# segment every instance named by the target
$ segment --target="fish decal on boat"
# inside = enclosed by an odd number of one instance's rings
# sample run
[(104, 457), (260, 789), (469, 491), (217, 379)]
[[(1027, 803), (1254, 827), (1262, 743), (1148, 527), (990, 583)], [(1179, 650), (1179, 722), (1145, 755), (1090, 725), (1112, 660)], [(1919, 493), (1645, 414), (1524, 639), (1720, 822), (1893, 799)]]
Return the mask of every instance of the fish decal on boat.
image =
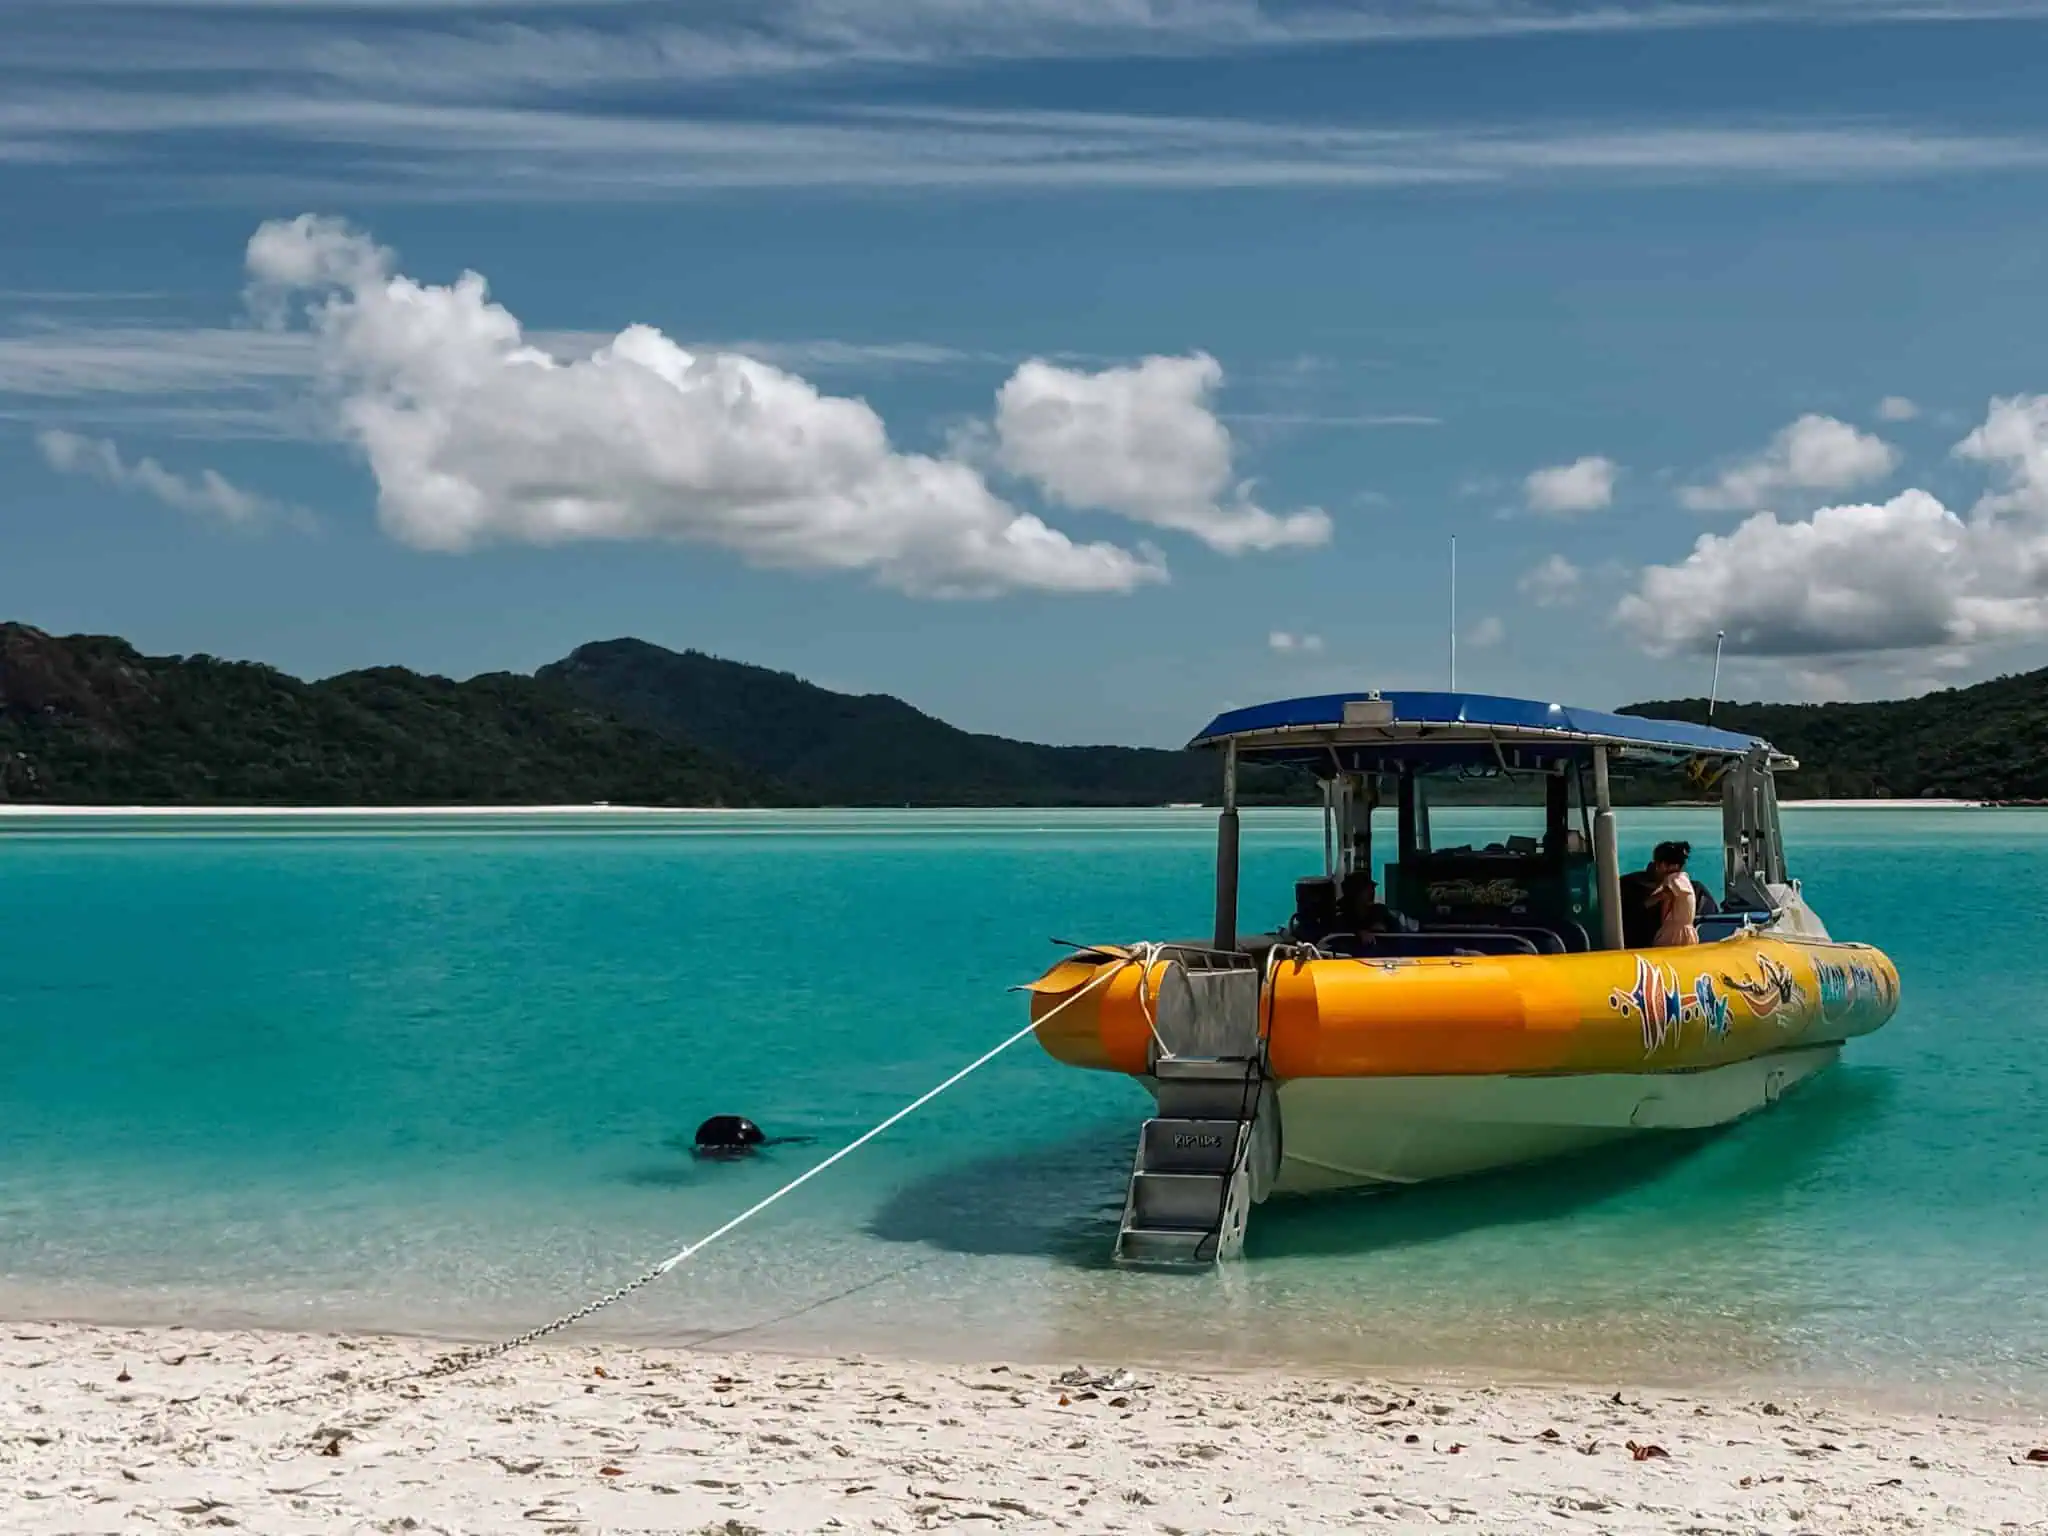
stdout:
[(1801, 993), (1789, 968), (1769, 955), (1758, 955), (1759, 979), (1723, 975), (1722, 982), (1742, 1001), (1752, 1016), (1783, 1022), (1787, 1014), (1797, 1010), (1802, 1001)]
[(1681, 991), (1676, 967), (1654, 965), (1642, 956), (1636, 956), (1636, 981), (1632, 990), (1613, 989), (1609, 1005), (1626, 1018), (1634, 1017), (1641, 1022), (1645, 1055), (1678, 1041), (1687, 1022), (1700, 1022), (1709, 1036), (1724, 1036), (1729, 1030), (1729, 1001), (1710, 974), (1697, 974), (1690, 991)]

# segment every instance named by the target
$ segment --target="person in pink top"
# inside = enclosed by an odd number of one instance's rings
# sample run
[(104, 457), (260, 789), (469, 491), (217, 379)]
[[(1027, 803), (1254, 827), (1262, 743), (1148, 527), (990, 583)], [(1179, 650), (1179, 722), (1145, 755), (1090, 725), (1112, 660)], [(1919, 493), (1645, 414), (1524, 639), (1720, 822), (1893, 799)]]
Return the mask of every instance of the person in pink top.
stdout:
[(1653, 855), (1652, 869), (1659, 877), (1650, 898), (1660, 911), (1661, 919), (1653, 942), (1656, 948), (1695, 945), (1700, 942), (1696, 924), (1698, 901), (1696, 889), (1685, 868), (1690, 852), (1689, 843), (1667, 842), (1658, 846)]

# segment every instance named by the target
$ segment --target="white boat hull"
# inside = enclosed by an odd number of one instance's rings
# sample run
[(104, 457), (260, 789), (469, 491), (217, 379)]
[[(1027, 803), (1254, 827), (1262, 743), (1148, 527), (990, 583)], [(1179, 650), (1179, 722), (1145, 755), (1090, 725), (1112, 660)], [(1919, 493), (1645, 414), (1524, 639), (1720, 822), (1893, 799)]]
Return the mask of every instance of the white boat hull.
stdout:
[(1650, 1131), (1706, 1128), (1726, 1124), (1774, 1102), (1782, 1093), (1835, 1062), (1841, 1046), (1832, 1043), (1764, 1055), (1711, 1069), (1639, 1074), (1306, 1078), (1283, 1083), (1279, 1089), (1281, 1157), (1273, 1193), (1311, 1193), (1450, 1178), (1547, 1158)]

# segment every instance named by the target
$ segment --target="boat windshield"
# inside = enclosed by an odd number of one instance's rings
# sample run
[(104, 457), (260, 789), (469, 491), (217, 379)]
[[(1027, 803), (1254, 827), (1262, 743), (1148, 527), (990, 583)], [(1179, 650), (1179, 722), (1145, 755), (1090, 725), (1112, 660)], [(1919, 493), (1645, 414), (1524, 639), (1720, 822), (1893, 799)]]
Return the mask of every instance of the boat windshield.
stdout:
[(1326, 871), (1298, 882), (1293, 936), (1376, 952), (1575, 952), (1592, 948), (1596, 885), (1587, 789), (1574, 765), (1561, 765), (1548, 771), (1433, 774), (1410, 769), (1387, 773), (1342, 775), (1332, 781), (1326, 799)]

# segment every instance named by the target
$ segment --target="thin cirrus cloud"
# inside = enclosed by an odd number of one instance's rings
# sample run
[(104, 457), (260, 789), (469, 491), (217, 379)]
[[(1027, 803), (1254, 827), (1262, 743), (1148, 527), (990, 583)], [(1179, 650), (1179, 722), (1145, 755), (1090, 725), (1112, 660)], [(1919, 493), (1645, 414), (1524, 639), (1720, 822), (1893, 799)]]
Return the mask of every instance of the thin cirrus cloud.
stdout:
[[(692, 353), (649, 326), (632, 326), (570, 361), (538, 347), (474, 272), (441, 287), (399, 273), (392, 253), (341, 222), (309, 216), (264, 224), (248, 244), (252, 307), (277, 325), (302, 315), (316, 353), (334, 431), (360, 448), (377, 483), (382, 525), (415, 548), (459, 552), (489, 543), (656, 539), (712, 545), (767, 567), (856, 571), (916, 596), (970, 597), (1010, 591), (1123, 592), (1166, 578), (1163, 557), (1148, 543), (1078, 542), (995, 491), (973, 454), (912, 454), (893, 447), (881, 418), (863, 401), (825, 394), (800, 376), (739, 353)], [(1201, 354), (1088, 372), (1036, 361), (1018, 368), (999, 394), (994, 418), (972, 447), (1056, 503), (1191, 535), (1229, 554), (1327, 536), (1321, 513), (1269, 514), (1232, 475), (1231, 439), (1209, 407), (1222, 372)]]
[(1582, 457), (1571, 463), (1538, 469), (1527, 476), (1524, 482), (1524, 493), (1527, 504), (1532, 511), (1551, 516), (1568, 517), (1603, 510), (1611, 506), (1620, 467), (1612, 458), (1595, 455)]
[(246, 391), (304, 379), (311, 373), (313, 357), (308, 337), (249, 329), (155, 326), (65, 325), (0, 336), (0, 394), (66, 400), (98, 395), (179, 395)]
[[(1547, 123), (1508, 128), (1443, 125), (1388, 129), (1328, 123), (1020, 109), (855, 107), (825, 102), (797, 118), (633, 114), (546, 106), (281, 93), (270, 78), (229, 93), (52, 88), (27, 80), (0, 99), (0, 148), (14, 141), (48, 147), (110, 175), (124, 166), (202, 197), (276, 186), (276, 170), (250, 163), (250, 146), (287, 147), (299, 156), (291, 180), (313, 188), (375, 188), (380, 197), (531, 201), (625, 200), (746, 188), (851, 188), (974, 191), (1040, 188), (1382, 188), (1719, 180), (1825, 181), (2048, 168), (2048, 138), (1862, 123), (1653, 123), (1592, 129)], [(160, 151), (178, 146), (171, 170)]]
[(1888, 478), (1898, 467), (1902, 456), (1894, 446), (1835, 418), (1808, 413), (1779, 431), (1762, 451), (1725, 469), (1713, 483), (1681, 488), (1680, 501), (1691, 510), (1706, 512), (1755, 510), (1786, 493), (1838, 493)]
[[(1009, 0), (1003, 5), (963, 5), (957, 0), (761, 0), (743, 7), (656, 8), (629, 0), (344, 0), (316, 9), (299, 0), (73, 0), (73, 14), (108, 8), (154, 14), (139, 47), (112, 50), (125, 68), (161, 71), (259, 63), (286, 53), (331, 79), (362, 82), (385, 90), (540, 89), (823, 75), (849, 70), (950, 68), (980, 62), (1128, 57), (1198, 57), (1306, 47), (1739, 26), (1931, 22), (2036, 16), (2048, 11), (2039, 0), (1630, 0), (1366, 0), (1341, 6), (1304, 0), (1209, 0), (1203, 3), (1101, 4), (1080, 0)], [(46, 66), (106, 65), (108, 48), (95, 60), (86, 47), (97, 29), (48, 26), (27, 57)], [(241, 24), (231, 32), (208, 21), (231, 12)], [(377, 24), (348, 32), (334, 25), (335, 17)]]
[(0, 336), (0, 416), (44, 423), (55, 418), (72, 425), (215, 439), (293, 439), (320, 435), (297, 393), (312, 372), (313, 356), (307, 337), (244, 329), (90, 324), (57, 324)]
[[(0, 0), (0, 160), (65, 162), (188, 198), (373, 189), (381, 199), (630, 200), (748, 187), (945, 189), (1505, 186), (1552, 181), (1828, 180), (2022, 170), (2048, 166), (2043, 136), (1860, 118), (1405, 123), (1371, 128), (1354, 122), (906, 104), (921, 80), (985, 61), (1118, 57), (1215, 58), (1249, 51), (1402, 41), (1785, 24), (1949, 21), (2048, 14), (2048, 0), (1446, 0), (1176, 0), (1106, 5), (1087, 0), (780, 0), (678, 7), (610, 0), (84, 0), (65, 5)], [(727, 81), (779, 77), (775, 112), (736, 113)], [(859, 106), (827, 76), (881, 70), (890, 84)]]
[(1727, 534), (1706, 534), (1679, 563), (1647, 567), (1615, 611), (1621, 626), (1654, 654), (1709, 651), (1724, 628), (1731, 652), (1766, 657), (1845, 657), (1902, 652), (1934, 653), (2048, 636), (2048, 395), (1994, 399), (1983, 423), (1956, 445), (1954, 456), (1987, 468), (1996, 483), (1963, 515), (1923, 489), (1907, 489), (1883, 502), (1829, 505), (1804, 518), (1781, 520), (1774, 512), (1757, 512)]
[[(0, 337), (0, 416), (215, 439), (312, 439), (331, 435), (324, 419), (308, 408), (304, 387), (314, 378), (319, 362), (310, 333), (255, 328), (148, 324), (45, 323)], [(851, 341), (833, 337), (689, 343), (690, 351), (738, 352), (793, 372), (873, 376), (903, 372), (935, 372), (1015, 363), (1011, 356), (916, 341)], [(531, 344), (566, 362), (588, 356), (612, 340), (608, 333), (540, 330), (527, 333)]]
[(46, 463), (59, 473), (82, 476), (147, 496), (186, 513), (230, 528), (249, 530), (274, 522), (309, 523), (305, 511), (236, 486), (210, 467), (191, 477), (168, 470), (152, 457), (129, 460), (111, 440), (89, 437), (61, 429), (44, 429), (37, 434), (37, 445)]

